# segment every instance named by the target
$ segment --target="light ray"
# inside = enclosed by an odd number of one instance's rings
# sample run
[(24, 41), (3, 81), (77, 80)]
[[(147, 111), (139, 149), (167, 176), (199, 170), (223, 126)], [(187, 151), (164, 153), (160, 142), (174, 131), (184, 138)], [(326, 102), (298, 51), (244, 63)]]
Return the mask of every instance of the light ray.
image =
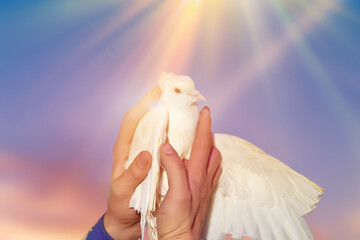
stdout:
[(332, 78), (325, 70), (306, 42), (301, 32), (289, 15), (284, 7), (278, 4), (277, 0), (272, 0), (279, 14), (282, 18), (289, 33), (292, 39), (296, 44), (300, 54), (313, 76), (314, 83), (322, 93), (324, 97), (329, 104), (332, 107), (336, 117), (344, 124), (342, 125), (348, 133), (347, 135), (351, 138), (349, 142), (353, 145), (353, 151), (357, 152), (359, 148), (360, 136), (360, 126), (357, 121), (356, 118), (346, 102), (339, 92)]
[[(260, 72), (270, 67), (275, 63), (281, 60), (281, 59), (286, 53), (289, 48), (295, 44), (293, 36), (289, 34), (285, 31), (279, 36), (271, 40), (267, 39), (264, 40), (265, 44), (261, 47), (261, 51), (254, 55), (237, 70), (229, 74), (230, 82), (229, 80), (227, 86), (224, 90), (227, 94), (218, 103), (218, 107), (221, 109), (229, 103), (236, 96), (246, 89), (248, 85), (253, 83), (253, 81), (258, 74)], [(329, 9), (324, 8), (320, 9), (316, 19), (309, 19), (307, 14), (304, 11), (302, 16), (298, 19), (297, 24), (303, 33), (312, 31), (316, 27), (316, 23), (325, 18), (330, 12), (335, 10), (332, 8)]]

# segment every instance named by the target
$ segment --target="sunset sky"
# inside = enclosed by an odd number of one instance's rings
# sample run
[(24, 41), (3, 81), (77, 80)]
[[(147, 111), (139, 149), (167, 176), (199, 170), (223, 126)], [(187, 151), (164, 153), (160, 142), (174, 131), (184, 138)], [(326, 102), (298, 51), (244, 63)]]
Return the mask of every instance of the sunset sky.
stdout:
[(0, 239), (13, 240), (49, 240), (80, 239), (105, 212), (112, 162), (112, 150), (124, 112), (153, 87), (162, 71), (191, 76), (198, 90), (206, 97), (212, 115), (214, 132), (228, 133), (250, 141), (326, 189), (318, 208), (306, 218), (317, 240), (360, 239), (360, 2), (353, 0), (157, 0), (54, 0), (0, 1)]

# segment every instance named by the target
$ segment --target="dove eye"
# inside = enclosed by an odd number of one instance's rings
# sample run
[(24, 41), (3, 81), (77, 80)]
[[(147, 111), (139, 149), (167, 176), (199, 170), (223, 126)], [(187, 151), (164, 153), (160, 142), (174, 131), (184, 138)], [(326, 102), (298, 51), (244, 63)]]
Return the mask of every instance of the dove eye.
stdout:
[(174, 88), (174, 91), (177, 93), (181, 93), (181, 90), (178, 88)]

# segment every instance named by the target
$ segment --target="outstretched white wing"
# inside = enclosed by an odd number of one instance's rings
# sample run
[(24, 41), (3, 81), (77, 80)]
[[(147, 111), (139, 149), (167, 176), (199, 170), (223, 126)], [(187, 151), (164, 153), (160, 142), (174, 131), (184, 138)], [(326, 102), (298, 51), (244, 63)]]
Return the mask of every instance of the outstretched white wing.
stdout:
[(219, 149), (222, 155), (222, 164), (223, 172), (213, 197), (211, 211), (207, 220), (204, 233), (205, 239), (224, 239), (227, 233), (231, 234), (233, 238), (249, 237), (253, 239), (270, 240), (301, 240), (314, 239), (305, 221), (304, 217), (315, 208), (320, 199), (319, 195), (323, 194), (323, 189), (275, 158), (267, 154), (254, 145), (240, 138), (224, 134), (214, 134), (214, 145)]
[[(142, 118), (137, 127), (133, 137), (129, 154), (129, 157), (125, 167), (127, 169), (138, 154), (142, 151), (149, 151), (152, 156), (152, 165), (147, 177), (136, 189), (130, 201), (130, 206), (141, 213), (141, 220), (142, 236), (144, 237), (145, 224), (148, 211), (155, 211), (157, 188), (160, 172), (161, 163), (160, 162), (159, 148), (165, 141), (167, 136), (166, 131), (168, 124), (168, 111), (165, 105), (160, 102), (156, 107), (151, 110)], [(153, 225), (148, 227), (154, 227)]]

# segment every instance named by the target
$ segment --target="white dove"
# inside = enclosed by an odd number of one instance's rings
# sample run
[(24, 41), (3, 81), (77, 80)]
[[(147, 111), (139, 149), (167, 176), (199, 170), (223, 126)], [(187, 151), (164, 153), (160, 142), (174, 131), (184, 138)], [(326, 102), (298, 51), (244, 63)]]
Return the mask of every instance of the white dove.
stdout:
[[(234, 238), (245, 236), (255, 239), (270, 240), (302, 240), (313, 239), (312, 233), (308, 227), (304, 218), (308, 213), (315, 209), (324, 190), (316, 184), (295, 171), (275, 158), (267, 154), (254, 145), (240, 138), (224, 134), (214, 134), (214, 144), (222, 154), (222, 167), (223, 171), (213, 197), (207, 220), (204, 227), (203, 238), (211, 240), (224, 239), (228, 233)], [(205, 99), (195, 88), (193, 81), (189, 77), (169, 74), (163, 74), (158, 82), (162, 92), (159, 104), (148, 112), (139, 123), (132, 140), (128, 161), (125, 167), (126, 169), (139, 153), (144, 150), (149, 151), (153, 157), (151, 169), (146, 179), (137, 187), (130, 201), (130, 206), (141, 213), (141, 220), (142, 236), (144, 237), (145, 222), (148, 223), (150, 239), (157, 239), (156, 220), (152, 213), (158, 207), (167, 191), (168, 187), (166, 172), (161, 170), (159, 154), (159, 148), (165, 141), (169, 142), (181, 157), (189, 159), (199, 117), (199, 109), (196, 102)]]

